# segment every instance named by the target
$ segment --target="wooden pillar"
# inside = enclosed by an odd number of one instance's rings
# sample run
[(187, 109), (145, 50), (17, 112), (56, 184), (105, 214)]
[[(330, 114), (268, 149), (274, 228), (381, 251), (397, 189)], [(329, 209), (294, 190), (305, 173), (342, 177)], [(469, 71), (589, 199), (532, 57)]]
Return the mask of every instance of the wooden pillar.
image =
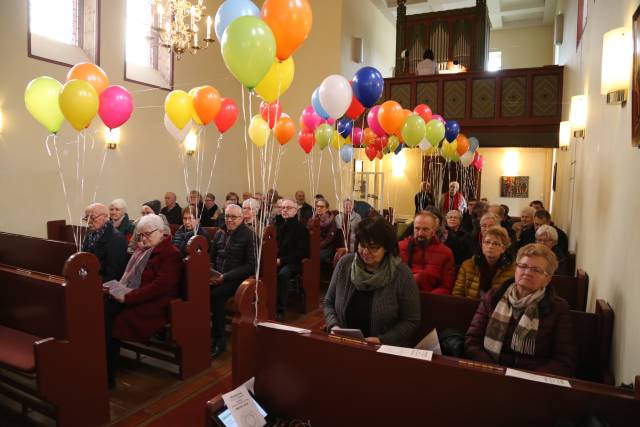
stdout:
[(406, 0), (398, 0), (397, 10), (396, 33), (396, 59), (395, 63), (394, 76), (400, 76), (406, 74), (404, 67), (405, 60), (400, 55), (405, 48), (406, 19)]
[(486, 66), (486, 61), (488, 60), (489, 42), (490, 22), (488, 18), (488, 11), (486, 3), (486, 0), (476, 0), (476, 14), (474, 35), (472, 39), (472, 48), (471, 71), (484, 71)]

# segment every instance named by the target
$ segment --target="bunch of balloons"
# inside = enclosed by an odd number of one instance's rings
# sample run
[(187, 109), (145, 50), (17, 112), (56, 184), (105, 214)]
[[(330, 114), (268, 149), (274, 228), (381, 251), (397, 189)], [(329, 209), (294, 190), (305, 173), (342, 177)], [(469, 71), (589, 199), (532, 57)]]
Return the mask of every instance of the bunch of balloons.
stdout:
[(214, 121), (219, 132), (224, 133), (232, 127), (238, 117), (238, 108), (235, 102), (229, 98), (222, 98), (217, 89), (209, 85), (192, 88), (188, 93), (179, 89), (170, 92), (165, 99), (164, 105), (165, 109), (164, 123), (167, 130), (178, 142), (182, 142), (190, 132), (194, 123), (201, 126), (205, 126)]
[(219, 8), (215, 17), (215, 32), (221, 43), (221, 51), (225, 64), (234, 77), (244, 86), (260, 95), (265, 102), (270, 103), (275, 101), (288, 90), (294, 77), (295, 67), (292, 55), (306, 39), (312, 27), (312, 15), (311, 8), (307, 0), (265, 0), (260, 10), (251, 0), (227, 0)]
[(131, 95), (124, 87), (116, 85), (110, 86), (106, 73), (97, 65), (90, 63), (78, 63), (69, 70), (64, 85), (51, 77), (43, 76), (34, 79), (27, 85), (24, 96), (26, 107), (32, 116), (52, 134), (58, 133), (65, 118), (77, 132), (89, 127), (94, 117), (98, 114), (106, 126), (111, 130), (124, 124), (131, 116), (133, 109), (133, 103)]
[(270, 136), (272, 130), (277, 141), (282, 146), (288, 143), (295, 133), (295, 124), (288, 114), (282, 112), (281, 102), (277, 101), (272, 103), (262, 102), (260, 106), (260, 114), (255, 115), (251, 120), (249, 125), (248, 132), (251, 141), (259, 148), (265, 146)]

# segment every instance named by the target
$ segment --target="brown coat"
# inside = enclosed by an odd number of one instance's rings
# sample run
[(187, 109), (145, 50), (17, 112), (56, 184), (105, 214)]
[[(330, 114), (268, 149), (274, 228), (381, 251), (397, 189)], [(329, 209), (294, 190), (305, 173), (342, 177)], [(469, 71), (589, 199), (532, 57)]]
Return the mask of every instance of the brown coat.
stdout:
[[(478, 265), (478, 256), (473, 256), (462, 263), (458, 273), (452, 293), (452, 295), (461, 296), (478, 299), (480, 296), (480, 269)], [(515, 265), (504, 256), (499, 262), (498, 268), (491, 282), (491, 289), (495, 289), (509, 279), (514, 278), (515, 269)]]
[[(574, 376), (576, 361), (576, 347), (574, 341), (569, 305), (564, 299), (557, 297), (551, 288), (547, 288), (545, 295), (539, 303), (539, 324), (535, 344), (535, 354), (531, 356), (514, 352), (509, 346), (517, 323), (513, 316), (507, 329), (498, 363), (504, 366), (565, 376)], [(508, 281), (499, 288), (489, 291), (482, 299), (466, 334), (465, 347), (465, 354), (468, 359), (484, 362), (496, 363), (484, 348), (484, 338), (487, 325), (498, 302), (512, 282)]]

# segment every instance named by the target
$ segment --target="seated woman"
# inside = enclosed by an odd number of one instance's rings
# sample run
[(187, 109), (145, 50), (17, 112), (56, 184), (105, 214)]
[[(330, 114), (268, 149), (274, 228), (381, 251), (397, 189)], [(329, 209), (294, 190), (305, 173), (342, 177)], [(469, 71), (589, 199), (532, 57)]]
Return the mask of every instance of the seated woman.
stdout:
[(109, 217), (111, 222), (116, 229), (123, 235), (129, 240), (135, 228), (133, 224), (130, 220), (127, 213), (127, 207), (126, 203), (123, 199), (119, 198), (113, 200), (109, 205)]
[[(329, 209), (329, 204), (327, 200), (321, 197), (316, 199), (315, 204), (315, 213), (313, 218), (317, 218), (319, 221), (320, 235), (320, 262), (323, 263), (331, 262), (335, 253), (335, 243), (337, 231), (334, 214)], [(311, 231), (311, 220), (307, 224), (307, 228)]]
[(359, 223), (356, 233), (356, 253), (351, 253), (342, 257), (334, 270), (324, 303), (325, 322), (329, 330), (336, 327), (360, 329), (369, 343), (405, 346), (412, 346), (420, 321), (420, 302), (418, 289), (411, 271), (400, 259), (398, 246), (393, 226), (379, 216), (364, 219)]
[(115, 386), (115, 374), (120, 345), (120, 340), (147, 341), (155, 333), (163, 329), (168, 321), (168, 306), (170, 301), (177, 296), (182, 269), (182, 262), (179, 252), (171, 243), (170, 237), (163, 234), (164, 221), (158, 216), (152, 213), (140, 219), (137, 228), (141, 241), (128, 263), (124, 273), (119, 282), (125, 290), (105, 299), (105, 334), (107, 345), (108, 378), (110, 387)]
[(243, 223), (252, 231), (256, 232), (258, 223), (263, 219), (256, 217), (259, 213), (260, 209), (260, 202), (252, 198), (250, 198), (242, 202), (242, 209)]
[(473, 256), (462, 263), (451, 295), (464, 296), (470, 298), (480, 298), (491, 289), (498, 287), (507, 280), (513, 278), (515, 267), (507, 251), (510, 241), (506, 230), (500, 226), (492, 226), (483, 232), (483, 238), (481, 246), (481, 254)]
[(544, 224), (539, 226), (535, 233), (536, 242), (544, 245), (553, 251), (558, 261), (558, 267), (554, 274), (567, 276), (573, 274), (569, 271), (568, 258), (558, 245), (558, 234), (555, 228), (549, 225)]
[(207, 193), (204, 200), (204, 205), (203, 209), (201, 213), (201, 225), (204, 227), (214, 227), (218, 225), (218, 219), (221, 213), (221, 212), (218, 206), (215, 202), (215, 196), (211, 193)]
[(517, 252), (515, 280), (489, 292), (483, 297), (466, 334), (465, 353), (469, 359), (498, 364), (519, 369), (523, 369), (565, 376), (573, 376), (576, 360), (576, 352), (568, 303), (554, 294), (553, 287), (547, 287), (557, 266), (557, 259), (550, 249), (540, 244), (528, 244)]
[(204, 228), (199, 226), (199, 220), (197, 216), (195, 208), (192, 205), (183, 209), (183, 224), (175, 233), (172, 240), (173, 245), (179, 250), (183, 258), (187, 255), (186, 249), (188, 241), (194, 236), (197, 229), (197, 235), (201, 235), (205, 237), (208, 243), (210, 237)]

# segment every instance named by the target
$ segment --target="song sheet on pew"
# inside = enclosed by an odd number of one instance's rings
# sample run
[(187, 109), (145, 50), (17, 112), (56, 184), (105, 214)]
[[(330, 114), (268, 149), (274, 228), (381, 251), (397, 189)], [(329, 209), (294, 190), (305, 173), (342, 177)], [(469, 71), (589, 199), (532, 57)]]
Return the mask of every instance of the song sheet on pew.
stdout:
[(129, 288), (123, 284), (116, 280), (112, 280), (108, 282), (102, 284), (103, 288), (107, 288), (109, 290), (109, 294), (116, 299), (123, 297), (127, 294), (133, 290)]
[(381, 353), (390, 354), (398, 356), (430, 361), (432, 360), (433, 352), (431, 351), (412, 348), (396, 347), (397, 346), (381, 345), (377, 351)]
[(250, 395), (245, 385), (241, 385), (241, 386), (232, 391), (221, 395), (226, 406), (230, 411), (235, 423), (239, 427), (261, 427), (265, 425), (266, 421), (264, 417), (259, 411), (253, 399)]
[(271, 322), (258, 322), (258, 326), (281, 330), (288, 331), (300, 334), (310, 334), (312, 330), (292, 326), (284, 324)]
[(533, 381), (564, 387), (571, 388), (571, 384), (566, 380), (558, 378), (525, 372), (509, 368), (507, 368), (505, 372), (505, 376), (509, 376), (523, 379)]

